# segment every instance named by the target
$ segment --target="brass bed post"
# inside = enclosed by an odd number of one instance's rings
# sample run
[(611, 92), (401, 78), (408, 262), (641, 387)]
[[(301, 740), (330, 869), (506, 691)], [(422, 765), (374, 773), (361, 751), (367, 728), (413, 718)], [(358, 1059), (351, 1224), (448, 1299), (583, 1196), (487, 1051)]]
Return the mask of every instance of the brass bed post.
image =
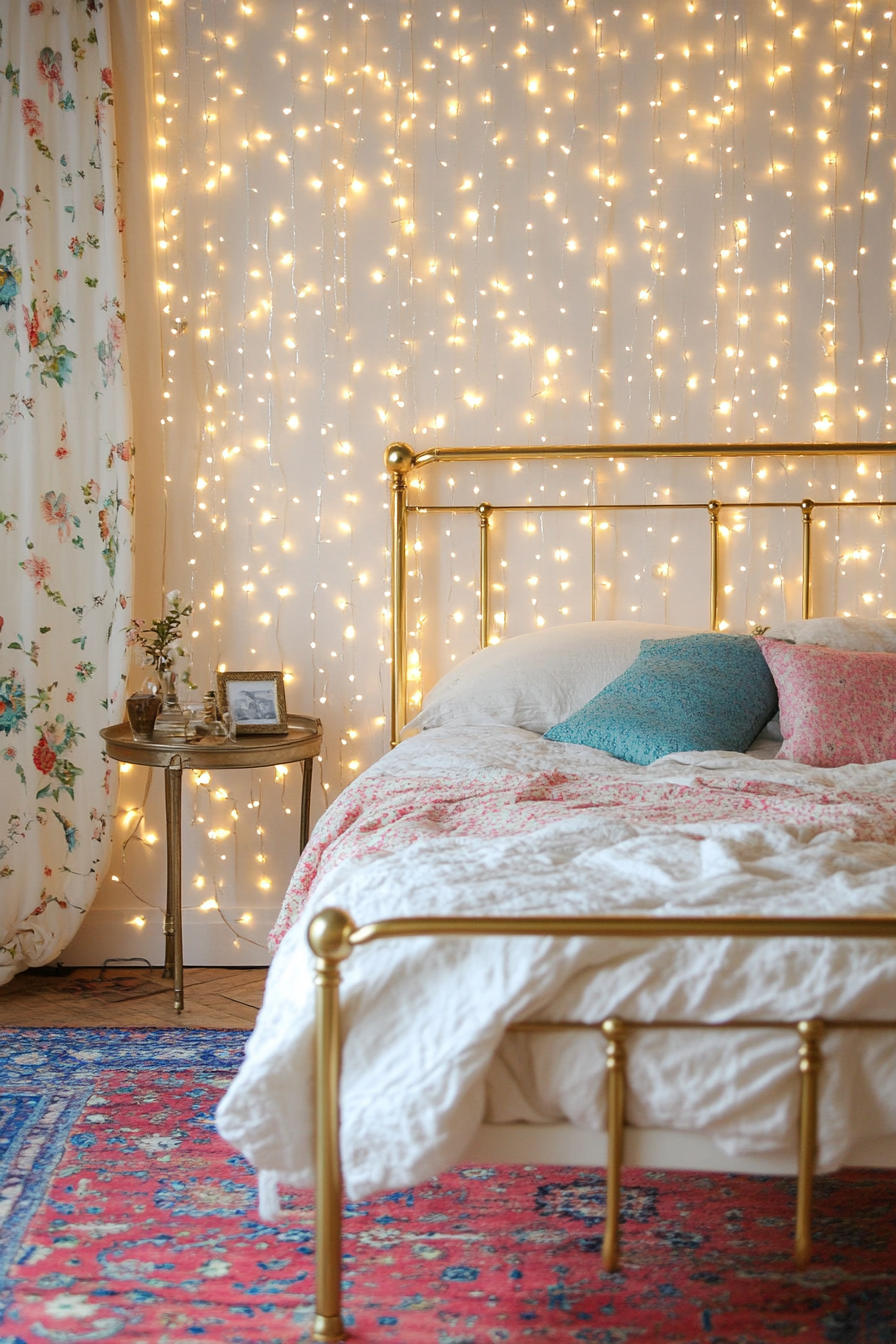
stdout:
[(617, 1268), (619, 1249), (619, 1228), (621, 1197), (621, 1172), (623, 1153), (625, 1100), (626, 1027), (622, 1019), (610, 1018), (601, 1023), (601, 1030), (606, 1040), (607, 1096), (607, 1139), (605, 1217), (605, 1229), (602, 1250), (602, 1261), (604, 1270), (611, 1272)]
[(802, 619), (806, 620), (810, 618), (811, 610), (810, 580), (811, 550), (811, 535), (812, 515), (815, 504), (813, 500), (804, 498), (800, 503), (803, 524), (802, 531), (802, 586), (801, 609)]
[(710, 523), (710, 628), (714, 630), (718, 629), (719, 560), (719, 514), (722, 507), (721, 501), (712, 498), (707, 505)]
[(493, 507), (487, 503), (480, 503), (477, 507), (480, 529), (480, 649), (488, 646), (490, 622), (490, 596), (489, 537), (490, 519)]
[(315, 1116), (316, 1122), (316, 1266), (314, 1340), (332, 1344), (345, 1338), (341, 1309), (342, 1228), (342, 1179), (339, 1136), (339, 1097), (341, 1053), (339, 985), (341, 980), (339, 963), (350, 955), (354, 923), (344, 911), (331, 907), (317, 915), (308, 928), (308, 942), (315, 956), (316, 1020)]
[(818, 1078), (822, 1062), (821, 1043), (825, 1028), (824, 1022), (817, 1019), (799, 1021), (797, 1028), (800, 1039), (799, 1055), (800, 1089), (798, 1175), (796, 1208), (795, 1259), (798, 1268), (806, 1267), (811, 1259), (812, 1239), (811, 1227), (813, 1184), (816, 1160), (817, 1132)]
[(413, 450), (406, 444), (398, 442), (388, 446), (385, 455), (385, 465), (391, 476), (392, 553), (391, 558), (392, 618), (391, 647), (392, 664), (391, 687), (391, 747), (396, 746), (405, 723), (407, 708), (407, 604), (405, 555), (407, 540), (407, 474), (414, 460)]

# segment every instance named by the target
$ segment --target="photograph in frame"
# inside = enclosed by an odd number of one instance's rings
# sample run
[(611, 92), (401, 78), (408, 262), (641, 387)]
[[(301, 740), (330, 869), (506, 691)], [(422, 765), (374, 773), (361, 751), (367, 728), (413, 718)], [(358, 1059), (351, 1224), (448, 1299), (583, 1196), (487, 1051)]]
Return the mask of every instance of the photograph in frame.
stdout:
[(267, 671), (258, 672), (228, 671), (217, 673), (219, 708), (230, 713), (235, 735), (282, 735), (288, 733), (288, 727), (283, 676), (281, 672)]

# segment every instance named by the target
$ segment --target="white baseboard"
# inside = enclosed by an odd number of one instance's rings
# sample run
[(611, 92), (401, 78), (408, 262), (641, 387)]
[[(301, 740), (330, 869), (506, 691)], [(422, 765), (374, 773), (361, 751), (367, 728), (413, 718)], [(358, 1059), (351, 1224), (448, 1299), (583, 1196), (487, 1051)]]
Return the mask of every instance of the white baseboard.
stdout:
[[(104, 905), (89, 910), (75, 937), (57, 958), (65, 966), (97, 966), (110, 959), (145, 958), (154, 966), (162, 966), (164, 958), (164, 936), (161, 913), (147, 909), (145, 925), (139, 926), (133, 922), (136, 916), (134, 904), (112, 906)], [(218, 918), (210, 919), (207, 914), (186, 910), (184, 914), (184, 963), (188, 966), (268, 966), (272, 958), (266, 947), (267, 920), (263, 921), (263, 928), (251, 930), (252, 943), (235, 934)]]

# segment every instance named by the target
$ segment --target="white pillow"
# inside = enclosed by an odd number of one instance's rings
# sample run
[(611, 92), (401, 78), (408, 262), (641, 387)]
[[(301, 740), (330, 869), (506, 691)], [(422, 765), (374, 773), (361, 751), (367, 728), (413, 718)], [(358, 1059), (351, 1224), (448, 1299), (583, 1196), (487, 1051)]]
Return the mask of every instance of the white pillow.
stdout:
[(697, 633), (695, 629), (630, 621), (601, 621), (551, 628), (508, 639), (479, 651), (446, 674), (425, 697), (421, 711), (403, 730), (432, 728), (446, 725), (463, 726), (502, 724), (542, 733), (580, 709), (637, 659), (642, 640), (682, 637)]
[(831, 648), (863, 652), (896, 652), (896, 619), (852, 617), (822, 617), (785, 622), (768, 628), (765, 632), (768, 638), (790, 640), (798, 644), (816, 644)]

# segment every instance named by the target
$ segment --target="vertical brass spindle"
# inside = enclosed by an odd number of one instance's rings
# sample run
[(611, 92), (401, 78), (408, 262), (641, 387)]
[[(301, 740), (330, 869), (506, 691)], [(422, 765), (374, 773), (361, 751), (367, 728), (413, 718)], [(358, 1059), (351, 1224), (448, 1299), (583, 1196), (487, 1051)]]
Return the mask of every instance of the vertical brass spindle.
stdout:
[(392, 443), (387, 449), (385, 455), (386, 468), (391, 474), (392, 554), (391, 558), (392, 608), (391, 746), (397, 745), (400, 733), (406, 721), (407, 705), (407, 602), (405, 554), (407, 542), (407, 474), (413, 462), (414, 452), (406, 443)]
[(480, 528), (480, 588), (481, 592), (480, 607), (480, 647), (485, 648), (489, 641), (490, 624), (491, 618), (490, 601), (489, 533), (491, 516), (493, 509), (489, 503), (482, 503), (477, 506)]
[(345, 1338), (341, 1309), (342, 1226), (342, 1179), (339, 1137), (339, 1094), (341, 1055), (339, 986), (341, 979), (339, 963), (351, 954), (350, 936), (356, 926), (343, 910), (329, 907), (316, 916), (308, 928), (308, 942), (315, 956), (316, 1012), (316, 1060), (315, 1083), (316, 1140), (316, 1277), (313, 1340), (332, 1344)]
[(719, 583), (719, 514), (722, 507), (721, 501), (712, 498), (707, 505), (710, 523), (710, 628), (714, 630), (718, 629)]
[(800, 1090), (798, 1176), (796, 1210), (795, 1257), (797, 1267), (805, 1267), (811, 1259), (811, 1231), (813, 1184), (816, 1160), (817, 1132), (818, 1078), (822, 1062), (821, 1043), (824, 1032), (824, 1023), (816, 1019), (799, 1021), (797, 1028), (800, 1039), (799, 1056)]
[(605, 1230), (602, 1251), (603, 1268), (608, 1272), (616, 1269), (619, 1256), (619, 1227), (621, 1196), (621, 1173), (623, 1153), (625, 1098), (626, 1038), (626, 1026), (619, 1018), (608, 1018), (600, 1026), (606, 1039), (607, 1097), (607, 1137)]
[(590, 514), (591, 546), (591, 618), (592, 622), (596, 620), (597, 614), (596, 565), (597, 551), (595, 513), (592, 507)]
[(803, 524), (802, 531), (802, 596), (801, 601), (802, 619), (809, 619), (811, 612), (811, 530), (814, 501), (805, 497), (800, 504)]

